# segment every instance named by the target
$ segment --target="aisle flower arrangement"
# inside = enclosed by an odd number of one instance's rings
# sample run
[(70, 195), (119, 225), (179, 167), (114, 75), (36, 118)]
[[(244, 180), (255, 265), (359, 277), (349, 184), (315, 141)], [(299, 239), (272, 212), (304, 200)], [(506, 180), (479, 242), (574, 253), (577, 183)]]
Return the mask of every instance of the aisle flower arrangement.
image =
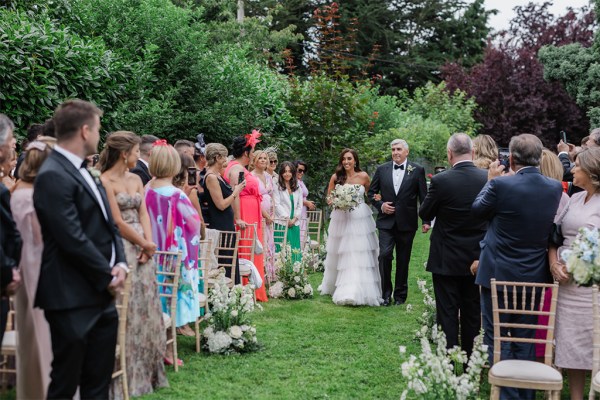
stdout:
[(324, 272), (325, 268), (325, 261), (327, 253), (325, 243), (319, 245), (319, 247), (315, 249), (311, 249), (310, 244), (307, 243), (303, 251), (302, 259), (305, 264), (307, 271), (314, 272)]
[(242, 353), (255, 351), (260, 347), (256, 335), (256, 328), (252, 324), (250, 316), (255, 309), (262, 307), (254, 302), (252, 290), (249, 286), (237, 285), (230, 289), (227, 285), (224, 269), (220, 271), (213, 288), (209, 290), (208, 302), (210, 311), (206, 318), (207, 324), (202, 333), (203, 346), (211, 353), (220, 354)]
[(600, 230), (597, 228), (579, 228), (579, 232), (570, 249), (564, 249), (561, 255), (566, 261), (567, 271), (571, 274), (576, 284), (582, 286), (589, 286), (600, 283)]
[(434, 332), (437, 327), (436, 322), (436, 304), (435, 299), (431, 296), (430, 291), (425, 280), (419, 279), (417, 282), (419, 289), (424, 296), (423, 301), (425, 308), (418, 320), (421, 325), (421, 328), (415, 332), (415, 337), (419, 340), (425, 337), (431, 344), (434, 340)]
[(309, 283), (306, 271), (306, 260), (292, 262), (292, 251), (290, 246), (285, 246), (278, 255), (276, 263), (277, 279), (269, 288), (269, 296), (273, 298), (300, 299), (313, 298), (313, 289), (311, 284)]

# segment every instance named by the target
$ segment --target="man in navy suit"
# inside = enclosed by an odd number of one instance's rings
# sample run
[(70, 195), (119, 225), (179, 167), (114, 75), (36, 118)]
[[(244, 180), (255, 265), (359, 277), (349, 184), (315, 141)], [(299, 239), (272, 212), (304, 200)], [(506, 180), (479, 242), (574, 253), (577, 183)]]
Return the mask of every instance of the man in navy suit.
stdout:
[(470, 271), (470, 267), (474, 261), (479, 259), (479, 243), (484, 237), (487, 227), (487, 222), (473, 217), (471, 213), (472, 203), (487, 181), (487, 172), (473, 165), (473, 144), (471, 138), (463, 133), (456, 133), (448, 140), (447, 151), (448, 161), (452, 168), (433, 177), (426, 197), (419, 210), (420, 217), (424, 220), (436, 220), (431, 237), (429, 257), (427, 263), (427, 271), (431, 272), (436, 301), (436, 312), (437, 322), (441, 327), (446, 336), (448, 349), (458, 345), (471, 356), (474, 340), (481, 328), (479, 287), (475, 284), (475, 278)]
[(155, 136), (151, 135), (143, 135), (141, 139), (140, 150), (140, 157), (138, 160), (136, 165), (130, 172), (135, 174), (139, 176), (142, 180), (144, 187), (152, 178), (149, 172), (149, 167), (148, 163), (151, 151), (153, 145), (159, 138)]
[[(474, 216), (490, 221), (488, 230), (480, 245), (481, 251), (476, 281), (481, 287), (481, 305), (484, 331), (485, 329), (484, 343), (488, 345), (488, 352), (491, 364), (493, 357), (493, 327), (490, 282), (492, 278), (501, 281), (532, 282), (550, 282), (547, 250), (552, 224), (561, 198), (562, 186), (560, 182), (543, 176), (538, 168), (542, 155), (543, 146), (539, 138), (530, 134), (522, 134), (512, 138), (509, 145), (510, 157), (510, 167), (515, 175), (501, 176), (503, 168), (497, 162), (491, 163), (488, 177), (489, 181), (476, 198), (472, 206)], [(533, 344), (523, 343), (513, 343), (502, 350), (502, 359), (516, 359), (535, 360), (535, 349)], [(533, 398), (535, 391), (514, 390), (510, 391), (502, 389), (502, 398)], [(537, 323), (537, 316), (511, 316), (511, 321), (522, 323)], [(515, 336), (535, 337), (535, 330), (522, 329)]]
[[(392, 161), (378, 167), (373, 177), (368, 194), (370, 200), (379, 213), (376, 223), (379, 233), (379, 264), (382, 287), (383, 305), (390, 305), (392, 294), (395, 305), (401, 305), (406, 301), (408, 290), (407, 280), (409, 264), (414, 237), (418, 226), (417, 205), (417, 200), (422, 203), (426, 195), (427, 190), (424, 167), (407, 160), (409, 152), (408, 144), (403, 140), (397, 139), (391, 142)], [(394, 287), (392, 287), (391, 275), (394, 246), (396, 250), (396, 269)], [(427, 232), (430, 227), (429, 222), (423, 221), (423, 232)]]

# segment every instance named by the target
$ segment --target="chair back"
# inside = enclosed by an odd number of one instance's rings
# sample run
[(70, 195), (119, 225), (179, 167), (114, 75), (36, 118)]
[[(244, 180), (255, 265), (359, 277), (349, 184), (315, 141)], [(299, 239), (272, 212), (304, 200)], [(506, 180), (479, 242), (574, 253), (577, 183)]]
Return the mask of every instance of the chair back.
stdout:
[[(552, 284), (538, 283), (497, 281), (491, 278), (491, 290), (493, 317), (494, 339), (494, 365), (501, 360), (501, 347), (503, 342), (511, 342), (541, 344), (545, 345), (544, 358), (544, 364), (551, 366), (552, 362), (556, 305), (559, 286), (556, 282)], [(539, 329), (546, 330), (547, 334), (545, 338), (525, 337), (516, 337), (513, 330), (518, 328), (527, 329)], [(524, 315), (537, 316), (535, 324), (507, 322), (505, 316)], [(549, 287), (551, 291), (550, 309), (546, 311), (542, 310)], [(540, 316), (548, 316), (548, 322), (546, 326), (537, 322)], [(503, 335), (504, 328), (511, 328), (511, 335)]]
[(307, 233), (308, 240), (315, 240), (320, 246), (321, 242), (321, 232), (323, 220), (323, 210), (316, 210), (310, 211), (310, 209), (307, 213), (308, 228), (307, 226), (308, 235)]
[(119, 377), (121, 377), (122, 390), (124, 399), (129, 399), (128, 379), (126, 371), (126, 342), (127, 326), (128, 308), (131, 289), (131, 284), (132, 274), (129, 273), (125, 282), (123, 290), (115, 297), (115, 304), (118, 314), (118, 331), (117, 344), (115, 358), (116, 358), (115, 369), (113, 370), (112, 379)]
[(255, 253), (256, 247), (256, 243), (257, 223), (247, 224), (245, 229), (236, 229), (238, 233), (239, 237), (238, 252), (238, 257), (247, 259), (254, 263)]
[(239, 233), (234, 231), (220, 231), (217, 246), (215, 247), (215, 251), (218, 262), (218, 267), (221, 268), (221, 267), (231, 271), (232, 283), (235, 276), (238, 255), (239, 237)]
[(276, 252), (281, 251), (281, 248), (285, 246), (287, 242), (288, 224), (289, 220), (288, 218), (284, 219), (277, 219), (277, 218), (273, 220), (273, 233), (274, 243), (276, 248)]
[(156, 251), (154, 257), (157, 270), (157, 279), (159, 295), (161, 302), (166, 305), (168, 312), (170, 325), (165, 327), (171, 330), (171, 338), (167, 340), (166, 344), (171, 345), (173, 350), (174, 370), (178, 372), (176, 330), (176, 320), (177, 296), (182, 258), (182, 252)]
[(599, 289), (597, 285), (593, 285), (592, 290), (592, 299), (593, 321), (593, 355), (592, 376), (592, 380), (597, 374), (600, 370), (600, 317), (599, 294)]

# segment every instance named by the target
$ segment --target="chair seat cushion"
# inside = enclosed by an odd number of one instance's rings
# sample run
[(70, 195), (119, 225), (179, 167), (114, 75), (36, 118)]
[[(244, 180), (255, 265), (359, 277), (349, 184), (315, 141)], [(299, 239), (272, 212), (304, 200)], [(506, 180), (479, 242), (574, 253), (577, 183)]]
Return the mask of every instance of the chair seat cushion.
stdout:
[(562, 382), (562, 376), (560, 372), (551, 367), (539, 362), (523, 360), (503, 360), (493, 365), (490, 370), (490, 374), (497, 378), (530, 381), (536, 381), (552, 383), (558, 383)]
[(319, 249), (320, 244), (318, 244), (320, 243), (314, 240), (311, 240), (310, 244), (310, 248), (313, 250)]
[(240, 262), (239, 267), (239, 271), (241, 276), (249, 276), (251, 273), (251, 267), (249, 264)]
[(199, 302), (201, 305), (202, 306), (206, 303), (207, 299), (207, 297), (204, 293), (200, 293), (198, 294)]
[(17, 344), (17, 331), (13, 330), (9, 331), (6, 331), (2, 342), (2, 349), (15, 349)]
[(171, 325), (171, 318), (168, 314), (164, 313), (162, 314), (163, 320), (165, 327), (170, 327)]

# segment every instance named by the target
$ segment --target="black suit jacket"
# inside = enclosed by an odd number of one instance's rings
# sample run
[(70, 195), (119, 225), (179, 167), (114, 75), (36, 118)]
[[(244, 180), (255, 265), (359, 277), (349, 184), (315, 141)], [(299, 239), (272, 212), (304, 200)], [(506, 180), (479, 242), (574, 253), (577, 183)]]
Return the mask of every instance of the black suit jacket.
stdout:
[(142, 160), (138, 160), (136, 166), (132, 169), (129, 171), (139, 176), (142, 180), (144, 187), (152, 178), (147, 167)]
[[(395, 223), (399, 231), (416, 231), (418, 226), (417, 209), (417, 200), (422, 203), (426, 195), (427, 187), (424, 168), (418, 164), (408, 161), (407, 164), (404, 178), (397, 194), (395, 193), (392, 174), (393, 166), (393, 162), (391, 161), (378, 167), (374, 175), (369, 189), (368, 196), (370, 200), (377, 210), (379, 214), (376, 222), (377, 228), (384, 229), (392, 229)], [(395, 214), (385, 214), (381, 212), (381, 207), (384, 202), (394, 202)], [(378, 192), (383, 198), (379, 201), (374, 200), (374, 197)]]
[(503, 281), (532, 282), (545, 282), (550, 280), (547, 251), (550, 232), (562, 194), (562, 186), (560, 182), (543, 176), (537, 168), (530, 167), (521, 170), (513, 176), (498, 177), (488, 182), (477, 197), (472, 206), (472, 211), (475, 216), (489, 221), (489, 226), (484, 239), (480, 242), (481, 251), (476, 283), (489, 289), (491, 277)]
[(22, 241), (13, 219), (10, 207), (10, 191), (0, 182), (0, 291), (4, 291), (5, 287), (12, 281), (12, 269), (18, 267), (20, 259)]
[(419, 216), (424, 220), (432, 220), (436, 217), (435, 224), (430, 239), (430, 250), (427, 265), (427, 271), (440, 275), (463, 276), (471, 276), (470, 267), (473, 261), (479, 259), (480, 248), (479, 243), (484, 237), (487, 227), (487, 221), (474, 218), (471, 212), (471, 206), (476, 197), (487, 182), (487, 171), (475, 167), (471, 161), (460, 163), (451, 169), (436, 175), (432, 178), (428, 193), (419, 210)]
[(104, 189), (98, 179), (96, 183), (108, 214), (108, 221), (105, 217), (94, 193), (74, 165), (57, 151), (53, 151), (41, 167), (34, 184), (34, 205), (42, 230), (44, 242), (41, 270), (35, 301), (35, 306), (48, 310), (64, 310), (83, 307), (98, 306), (105, 306), (113, 299), (107, 288), (112, 279), (111, 270), (113, 266), (109, 264), (114, 243), (116, 255), (115, 263), (126, 262), (121, 237), (113, 220)]

